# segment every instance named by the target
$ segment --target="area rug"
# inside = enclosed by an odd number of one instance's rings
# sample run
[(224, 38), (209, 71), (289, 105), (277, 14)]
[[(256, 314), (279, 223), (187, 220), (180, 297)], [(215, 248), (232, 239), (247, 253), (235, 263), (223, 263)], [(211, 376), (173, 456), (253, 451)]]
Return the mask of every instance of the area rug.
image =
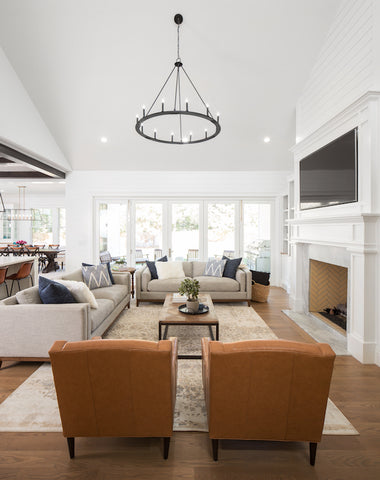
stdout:
[[(58, 432), (62, 431), (50, 364), (44, 364), (32, 375), (0, 405), (0, 431), (17, 432)], [(178, 380), (174, 427), (174, 431), (207, 431), (207, 422), (202, 383), (201, 360), (178, 360)], [(225, 341), (233, 341), (251, 339), (277, 339), (276, 335), (257, 314), (253, 309), (245, 306), (216, 305), (215, 309), (220, 323), (220, 340)], [(144, 305), (138, 308), (134, 307), (121, 315), (104, 337), (109, 338), (134, 338), (150, 340), (158, 340), (158, 319), (161, 305)], [(169, 335), (178, 338), (181, 353), (200, 353), (200, 338), (209, 335), (207, 327), (174, 327), (169, 327)], [(340, 435), (354, 435), (359, 434), (338, 408), (329, 400), (323, 434)]]
[(329, 344), (336, 354), (337, 355), (349, 355), (347, 348), (347, 341), (346, 337), (330, 326), (325, 322), (311, 314), (309, 315), (289, 310), (282, 310), (287, 316), (304, 330), (313, 338), (318, 342)]

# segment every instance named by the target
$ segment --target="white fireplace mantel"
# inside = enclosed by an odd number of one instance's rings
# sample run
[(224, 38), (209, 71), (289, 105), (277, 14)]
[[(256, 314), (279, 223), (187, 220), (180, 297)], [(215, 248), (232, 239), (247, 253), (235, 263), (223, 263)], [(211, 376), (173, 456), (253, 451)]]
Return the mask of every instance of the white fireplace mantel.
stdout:
[[(380, 145), (379, 137), (380, 127), (380, 92), (369, 92), (294, 147), (295, 181), (295, 218), (288, 221), (292, 254), (290, 295), (293, 309), (303, 312), (308, 312), (309, 261), (316, 255), (318, 260), (348, 267), (348, 307), (347, 348), (352, 355), (363, 363), (377, 363), (380, 367), (380, 278), (378, 274), (380, 267)], [(358, 128), (358, 201), (348, 204), (305, 210), (299, 210), (299, 161), (307, 155), (353, 128)]]

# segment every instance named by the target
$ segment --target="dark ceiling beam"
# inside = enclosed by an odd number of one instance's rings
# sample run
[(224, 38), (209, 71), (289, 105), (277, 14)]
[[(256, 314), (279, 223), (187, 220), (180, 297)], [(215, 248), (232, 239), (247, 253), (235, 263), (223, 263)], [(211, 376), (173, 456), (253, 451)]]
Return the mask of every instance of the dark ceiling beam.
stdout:
[[(41, 175), (42, 174), (46, 175), (49, 178), (65, 178), (65, 172), (59, 170), (55, 168), (45, 164), (31, 157), (12, 148), (0, 143), (0, 154), (12, 157), (28, 165)], [(0, 177), (11, 177), (12, 173), (17, 173), (15, 172), (11, 172), (7, 173), (3, 172)], [(28, 176), (26, 174), (26, 179)]]
[(43, 173), (35, 171), (1, 171), (0, 169), (0, 178), (24, 178), (28, 179), (29, 178), (36, 178), (51, 179), (52, 177)]

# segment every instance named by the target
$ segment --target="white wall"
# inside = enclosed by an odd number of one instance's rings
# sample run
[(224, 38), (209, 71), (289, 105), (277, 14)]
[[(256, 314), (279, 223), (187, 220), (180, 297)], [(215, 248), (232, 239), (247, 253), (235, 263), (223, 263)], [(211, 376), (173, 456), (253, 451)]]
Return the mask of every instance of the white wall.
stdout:
[[(78, 268), (82, 261), (97, 262), (97, 256), (94, 252), (94, 239), (95, 223), (94, 200), (97, 196), (118, 197), (128, 197), (163, 198), (178, 197), (182, 198), (203, 197), (269, 199), (276, 200), (279, 193), (286, 190), (286, 177), (290, 172), (138, 172), (74, 171), (67, 176), (66, 189), (67, 247), (67, 271)], [(276, 258), (272, 275), (272, 280), (274, 284), (279, 281), (280, 263), (280, 226), (278, 202), (274, 201), (274, 224), (275, 233), (272, 243), (272, 254)]]
[(340, 8), (331, 27), (307, 82), (297, 104), (296, 121), (296, 135), (299, 139), (303, 139), (323, 125), (327, 121), (336, 115), (366, 92), (378, 88), (380, 84), (380, 42), (378, 42), (379, 24), (377, 11), (380, 7), (378, 0), (346, 0), (341, 3)]
[(30, 155), (54, 167), (67, 171), (71, 169), (70, 165), (63, 155), (61, 151), (33, 103), (7, 58), (0, 46), (0, 142)]

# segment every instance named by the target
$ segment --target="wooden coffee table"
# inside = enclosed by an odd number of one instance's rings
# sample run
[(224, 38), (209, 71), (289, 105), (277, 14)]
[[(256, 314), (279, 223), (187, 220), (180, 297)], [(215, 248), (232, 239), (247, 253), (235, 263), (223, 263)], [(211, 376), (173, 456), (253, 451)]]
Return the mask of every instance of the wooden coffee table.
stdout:
[[(181, 313), (178, 309), (181, 303), (173, 303), (173, 294), (169, 292), (166, 296), (164, 304), (160, 314), (159, 327), (159, 340), (167, 338), (168, 329), (170, 325), (191, 326), (199, 326), (203, 325), (209, 328), (210, 335), (212, 340), (219, 340), (219, 322), (217, 318), (212, 300), (209, 294), (199, 294), (199, 301), (209, 307), (209, 313), (198, 315), (190, 315)], [(183, 355), (179, 354), (178, 359), (201, 359), (202, 355)], [(165, 326), (164, 334), (162, 337), (162, 327)], [(213, 325), (215, 328), (215, 338), (212, 329)]]

